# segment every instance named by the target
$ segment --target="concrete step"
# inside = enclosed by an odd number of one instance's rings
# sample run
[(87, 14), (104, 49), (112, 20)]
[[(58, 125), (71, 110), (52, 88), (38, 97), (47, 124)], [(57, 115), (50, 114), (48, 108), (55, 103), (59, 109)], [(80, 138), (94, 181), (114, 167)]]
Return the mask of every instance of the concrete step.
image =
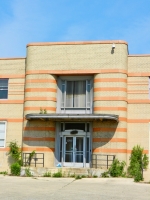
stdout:
[[(107, 170), (102, 169), (86, 168), (73, 168), (61, 167), (63, 168), (59, 167), (47, 168), (34, 167), (30, 167), (30, 171), (33, 176), (43, 176), (46, 172), (50, 172), (53, 176), (54, 173), (56, 173), (61, 170), (63, 176), (65, 177), (69, 177), (75, 175), (75, 176), (79, 175), (92, 176), (96, 176), (100, 177), (101, 173), (102, 173)], [(25, 169), (29, 167), (23, 167), (21, 169), (21, 176), (25, 176)]]

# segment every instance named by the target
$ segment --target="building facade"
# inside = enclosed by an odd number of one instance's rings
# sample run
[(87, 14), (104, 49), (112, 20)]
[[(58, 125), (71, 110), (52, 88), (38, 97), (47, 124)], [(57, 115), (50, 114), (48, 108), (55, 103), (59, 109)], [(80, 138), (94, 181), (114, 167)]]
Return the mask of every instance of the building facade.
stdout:
[(44, 167), (54, 167), (59, 164), (63, 167), (92, 167), (92, 156), (101, 154), (106, 155), (114, 155), (120, 160), (128, 161), (132, 148), (137, 144), (142, 146), (146, 154), (150, 155), (150, 90), (149, 86), (150, 68), (150, 55), (128, 55), (128, 44), (124, 41), (96, 41), (94, 42), (72, 42), (50, 43), (32, 43), (27, 45), (27, 53), (26, 58), (0, 58), (0, 171), (8, 169), (10, 164), (10, 159), (8, 155), (9, 148), (8, 147), (9, 143), (16, 140), (22, 149), (23, 153), (30, 153), (35, 150), (35, 153), (44, 153)]

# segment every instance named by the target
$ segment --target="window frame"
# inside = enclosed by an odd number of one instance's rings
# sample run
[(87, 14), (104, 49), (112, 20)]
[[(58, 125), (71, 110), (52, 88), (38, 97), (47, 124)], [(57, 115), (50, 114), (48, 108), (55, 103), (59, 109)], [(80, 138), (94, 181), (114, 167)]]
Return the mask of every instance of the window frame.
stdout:
[(0, 145), (0, 148), (5, 148), (6, 146), (6, 133), (7, 121), (0, 121), (0, 124), (3, 123), (5, 124), (5, 128), (4, 139), (1, 139), (1, 136), (0, 139), (0, 140), (4, 140), (4, 146), (1, 147)]
[[(83, 114), (89, 114), (93, 112), (93, 76), (60, 76), (58, 79), (57, 84), (58, 82), (57, 95), (57, 108), (56, 112), (59, 113), (69, 114), (70, 113), (79, 113), (79, 112)], [(62, 110), (63, 106), (62, 108), (62, 83), (64, 80), (66, 84), (67, 81), (86, 81), (86, 103), (86, 107), (82, 108), (78, 107), (72, 107), (65, 109), (65, 101), (64, 104), (64, 110)], [(90, 82), (90, 93), (89, 91), (90, 97), (90, 102), (88, 102), (87, 101), (87, 95), (88, 79)], [(87, 106), (88, 103), (89, 103), (89, 106)], [(66, 94), (66, 91), (65, 92)]]
[[(7, 91), (7, 98), (1, 98), (0, 96), (0, 100), (7, 100), (8, 98), (8, 92), (9, 80), (8, 78), (0, 78), (0, 82), (2, 80), (7, 80), (7, 89), (3, 89), (2, 86), (0, 84), (0, 90), (3, 90)], [(1, 88), (2, 88), (2, 89), (1, 89)]]

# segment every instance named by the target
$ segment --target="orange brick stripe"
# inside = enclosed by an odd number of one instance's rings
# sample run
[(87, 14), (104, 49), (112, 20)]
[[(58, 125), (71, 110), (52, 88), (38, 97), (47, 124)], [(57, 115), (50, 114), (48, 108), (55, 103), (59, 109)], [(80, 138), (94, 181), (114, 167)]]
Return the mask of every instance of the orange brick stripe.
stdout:
[(55, 141), (55, 138), (45, 137), (39, 138), (27, 137), (23, 137), (23, 141)]
[(24, 101), (52, 101), (56, 102), (56, 98), (54, 97), (28, 97), (24, 99), (26, 100)]
[(7, 100), (0, 100), (0, 104), (23, 104), (24, 102), (24, 100), (9, 100), (5, 99)]
[(0, 121), (15, 122), (23, 122), (23, 119), (11, 118), (13, 119), (9, 118), (0, 118)]
[(8, 74), (6, 75), (0, 75), (0, 78), (10, 78), (14, 79), (19, 78), (25, 78), (25, 75), (16, 75), (18, 74), (14, 75)]
[[(24, 111), (32, 110), (39, 111), (40, 111), (40, 108), (42, 107), (24, 107)], [(44, 109), (51, 111), (56, 111), (56, 107), (44, 107)]]
[(54, 88), (29, 88), (25, 89), (25, 92), (56, 92), (58, 91)]
[(56, 150), (54, 148), (42, 147), (24, 147), (23, 146), (22, 151), (27, 151), (31, 152), (35, 150), (37, 152), (53, 152)]
[(115, 96), (117, 97), (107, 96), (109, 97), (94, 97), (94, 101), (127, 101), (127, 98), (123, 97), (119, 97)]
[(127, 122), (130, 123), (149, 123), (150, 121), (150, 119), (128, 119)]
[(93, 153), (127, 153), (127, 150), (125, 149), (114, 149), (106, 148), (108, 149), (100, 148), (95, 148), (94, 150), (93, 148)]
[(127, 118), (123, 117), (119, 117), (119, 121), (123, 121), (127, 122)]
[(141, 91), (137, 90), (130, 90), (126, 93), (131, 94), (147, 94), (150, 93), (146, 90), (142, 90), (144, 91), (140, 90)]
[(4, 152), (2, 151), (6, 152), (4, 151), (8, 152), (10, 148), (6, 147), (7, 148), (0, 148), (0, 151)]
[(112, 88), (114, 87), (100, 87), (98, 88), (94, 88), (94, 92), (103, 91), (122, 91), (127, 92), (127, 89), (126, 88), (116, 87)]
[(56, 80), (52, 79), (29, 79), (31, 80), (26, 80), (26, 83), (56, 83)]
[(93, 132), (107, 131), (112, 132), (110, 131), (121, 132), (127, 132), (127, 129), (125, 128), (113, 128), (107, 127), (109, 128), (105, 127), (95, 127), (97, 128), (93, 128)]
[(149, 104), (150, 102), (150, 100), (148, 99), (137, 99), (139, 100), (135, 99), (128, 99), (128, 103), (133, 104), (144, 104), (142, 103)]
[(143, 73), (128, 73), (128, 76), (131, 77), (149, 77), (150, 76), (150, 72), (145, 72)]
[(94, 107), (94, 111), (127, 111), (127, 108), (125, 107)]
[[(40, 42), (36, 43), (30, 43), (26, 45), (27, 47), (32, 46), (44, 46), (59, 45), (83, 45), (90, 44), (88, 45), (93, 44), (91, 45), (96, 44), (110, 44), (112, 45), (113, 43), (118, 44), (123, 44), (127, 45), (129, 44), (125, 41), (121, 40), (107, 40), (103, 41), (88, 41), (72, 42), (44, 42), (38, 43)], [(138, 56), (136, 55), (131, 55), (134, 56)], [(142, 54), (141, 56), (143, 56)]]
[(94, 70), (30, 70), (26, 72), (26, 75), (33, 74), (59, 74), (57, 75), (70, 74), (68, 75), (73, 74), (90, 74), (105, 73), (120, 73), (127, 74), (127, 70), (117, 69), (106, 69), (96, 70), (92, 69)]
[(122, 142), (126, 143), (127, 141), (127, 139), (123, 138), (93, 138), (93, 142)]
[(127, 80), (128, 79), (120, 78), (96, 78), (98, 79), (94, 79), (94, 83), (99, 82), (125, 82), (126, 84)]
[(24, 130), (27, 131), (55, 131), (55, 127), (24, 127)]
[[(143, 150), (143, 153), (148, 154), (149, 152), (149, 150)], [(127, 150), (127, 153), (130, 154), (131, 154), (132, 150)]]

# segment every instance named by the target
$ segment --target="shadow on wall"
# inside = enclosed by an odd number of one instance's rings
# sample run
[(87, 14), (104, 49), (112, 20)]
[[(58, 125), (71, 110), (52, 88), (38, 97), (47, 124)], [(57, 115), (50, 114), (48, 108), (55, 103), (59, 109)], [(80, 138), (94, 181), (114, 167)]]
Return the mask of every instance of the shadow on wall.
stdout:
[(23, 138), (23, 143), (26, 147), (26, 145), (29, 147), (43, 147), (54, 148), (55, 136), (55, 124), (54, 122), (46, 121), (36, 120), (34, 121), (27, 121), (26, 125), (24, 129)]
[(109, 148), (111, 146), (111, 142), (117, 142), (117, 135), (118, 123), (113, 121), (104, 121), (102, 122), (94, 122), (93, 125), (93, 150), (96, 150), (94, 149), (102, 147), (105, 148)]

